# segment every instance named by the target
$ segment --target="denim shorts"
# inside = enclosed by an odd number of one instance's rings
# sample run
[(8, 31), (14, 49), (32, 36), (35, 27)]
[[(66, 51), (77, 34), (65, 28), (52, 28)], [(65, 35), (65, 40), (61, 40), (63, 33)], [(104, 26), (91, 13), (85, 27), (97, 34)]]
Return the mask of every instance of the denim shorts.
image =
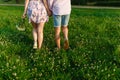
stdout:
[(55, 27), (68, 26), (69, 18), (70, 18), (70, 14), (66, 15), (53, 15), (54, 21), (54, 27)]

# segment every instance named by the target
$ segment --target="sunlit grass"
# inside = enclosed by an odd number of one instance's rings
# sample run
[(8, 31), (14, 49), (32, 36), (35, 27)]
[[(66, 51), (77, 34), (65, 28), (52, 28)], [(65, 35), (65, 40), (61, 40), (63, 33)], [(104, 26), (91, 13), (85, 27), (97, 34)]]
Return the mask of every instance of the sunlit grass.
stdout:
[[(64, 80), (118, 80), (120, 77), (120, 23), (120, 16), (119, 18), (120, 13), (119, 10), (114, 10), (92, 9), (72, 9), (72, 12), (69, 25), (69, 35), (70, 49), (66, 51), (62, 48), (59, 52), (55, 49), (54, 34), (53, 20), (51, 16), (50, 21), (46, 23), (44, 30), (44, 40), (43, 45), (41, 50), (33, 50), (32, 47), (33, 43), (32, 32), (32, 26), (26, 21), (24, 26), (26, 27), (26, 31), (20, 31), (16, 29), (16, 24), (19, 20), (20, 19), (23, 12), (24, 7), (10, 7), (0, 6), (0, 39), (0, 73), (1, 77), (0, 78), (1, 80), (5, 79), (6, 80), (8, 79), (13, 80), (13, 79), (18, 80), (30, 80), (28, 79), (37, 80), (59, 80), (57, 79)], [(62, 42), (61, 44), (63, 48), (63, 41)], [(63, 40), (63, 37), (61, 39)], [(62, 33), (61, 36), (63, 35)]]

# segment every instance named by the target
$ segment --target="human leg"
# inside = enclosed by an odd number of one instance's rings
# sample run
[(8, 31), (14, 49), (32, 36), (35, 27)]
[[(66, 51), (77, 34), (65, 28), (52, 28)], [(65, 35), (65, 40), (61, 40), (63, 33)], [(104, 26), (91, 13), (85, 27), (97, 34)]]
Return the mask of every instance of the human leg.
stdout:
[(68, 40), (68, 27), (66, 26), (67, 27), (63, 26), (65, 27), (62, 26), (62, 31), (64, 36), (64, 40)]
[(42, 45), (43, 39), (43, 30), (45, 22), (40, 22), (38, 25), (37, 32), (38, 36), (37, 34), (38, 40), (38, 48), (40, 49)]
[(34, 42), (33, 49), (37, 49), (37, 24), (33, 22), (31, 22), (33, 27), (33, 32), (32, 30)]
[(60, 47), (60, 30), (61, 32), (60, 27), (55, 27), (55, 41), (58, 49), (60, 49), (61, 45)]
[(67, 27), (62, 27), (62, 31), (64, 36), (64, 48), (66, 51), (69, 47), (68, 34), (68, 27), (66, 26)]
[(60, 38), (61, 26), (60, 28), (61, 24), (61, 16), (59, 15), (53, 15), (54, 21), (55, 33), (55, 41), (58, 49), (60, 49), (61, 48), (60, 43)]
[(63, 15), (62, 18), (62, 30), (64, 37), (64, 49), (68, 49), (69, 47), (68, 34), (68, 24), (70, 15)]

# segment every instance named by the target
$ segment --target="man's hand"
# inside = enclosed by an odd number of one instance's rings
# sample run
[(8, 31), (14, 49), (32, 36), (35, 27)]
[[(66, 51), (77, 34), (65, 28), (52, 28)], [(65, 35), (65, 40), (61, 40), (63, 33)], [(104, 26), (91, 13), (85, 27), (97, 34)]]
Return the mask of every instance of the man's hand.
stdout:
[(48, 16), (52, 16), (52, 11), (50, 9), (48, 12)]

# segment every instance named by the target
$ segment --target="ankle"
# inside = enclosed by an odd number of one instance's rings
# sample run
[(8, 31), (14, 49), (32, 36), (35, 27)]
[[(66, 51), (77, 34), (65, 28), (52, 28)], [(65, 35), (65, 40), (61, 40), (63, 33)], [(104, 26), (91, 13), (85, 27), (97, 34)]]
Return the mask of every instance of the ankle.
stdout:
[(64, 41), (68, 41), (68, 38), (64, 38)]

